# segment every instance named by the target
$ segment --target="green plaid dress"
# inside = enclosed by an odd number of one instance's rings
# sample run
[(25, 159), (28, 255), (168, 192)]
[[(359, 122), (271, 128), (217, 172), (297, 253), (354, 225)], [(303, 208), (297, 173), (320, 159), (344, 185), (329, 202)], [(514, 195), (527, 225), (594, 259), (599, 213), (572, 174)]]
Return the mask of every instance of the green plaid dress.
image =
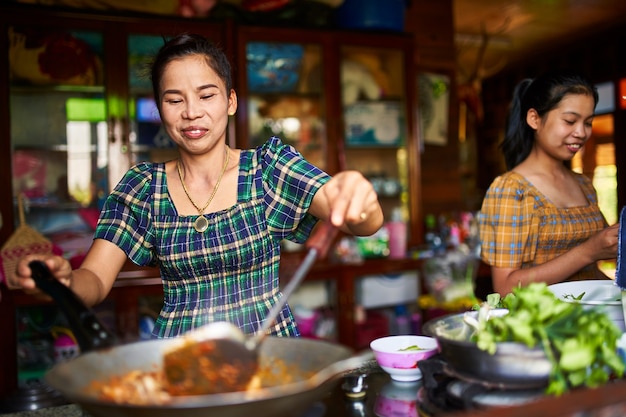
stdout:
[[(301, 243), (306, 240), (317, 220), (307, 212), (315, 192), (331, 177), (305, 160), (296, 150), (274, 137), (258, 148), (242, 151), (239, 164), (237, 203), (228, 209), (206, 215), (210, 227), (203, 233), (198, 233), (192, 225), (197, 216), (182, 216), (177, 213), (168, 192), (164, 163), (140, 163), (129, 170), (107, 199), (100, 216), (94, 237), (114, 242), (137, 265), (159, 265), (164, 289), (164, 303), (153, 332), (153, 337), (174, 337), (196, 327), (215, 321), (230, 321), (247, 333), (253, 333), (259, 326), (268, 311), (281, 295), (279, 289), (280, 241), (286, 239)], [(270, 331), (274, 335), (299, 336), (292, 313), (287, 305)]]

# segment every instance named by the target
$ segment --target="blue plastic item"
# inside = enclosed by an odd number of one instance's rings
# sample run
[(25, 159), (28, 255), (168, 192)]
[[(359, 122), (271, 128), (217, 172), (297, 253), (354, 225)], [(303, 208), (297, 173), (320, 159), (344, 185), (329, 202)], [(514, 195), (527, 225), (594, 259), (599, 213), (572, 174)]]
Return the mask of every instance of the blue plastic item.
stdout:
[(251, 92), (261, 93), (276, 92), (294, 92), (297, 86), (300, 76), (300, 71), (304, 49), (301, 44), (280, 43), (252, 42), (247, 45), (246, 52), (248, 83), (248, 87)]
[(339, 27), (351, 29), (371, 29), (395, 31), (401, 32), (404, 31), (404, 20), (405, 16), (406, 0), (346, 0), (336, 9), (336, 22)]
[[(615, 283), (623, 292), (626, 291), (626, 263), (624, 258), (626, 258), (626, 205), (621, 209), (619, 221), (618, 244)], [(625, 314), (626, 312), (626, 306), (625, 308)]]

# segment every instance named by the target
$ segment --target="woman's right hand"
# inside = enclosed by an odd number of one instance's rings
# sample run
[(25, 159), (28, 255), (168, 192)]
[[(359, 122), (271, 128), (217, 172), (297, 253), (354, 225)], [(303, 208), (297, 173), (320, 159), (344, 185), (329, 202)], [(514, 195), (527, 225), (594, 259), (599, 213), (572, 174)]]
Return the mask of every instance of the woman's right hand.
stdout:
[(32, 277), (32, 273), (28, 263), (34, 260), (39, 260), (43, 262), (47, 265), (51, 272), (60, 282), (69, 287), (72, 273), (72, 268), (68, 260), (60, 256), (52, 255), (33, 254), (25, 256), (19, 260), (14, 271), (7, 277), (6, 282), (9, 289), (21, 289), (26, 293), (33, 295), (43, 295), (42, 291), (38, 289)]
[(588, 265), (595, 264), (597, 261), (615, 259), (617, 256), (619, 225), (617, 224), (606, 228), (592, 236), (576, 247), (545, 263), (528, 268), (501, 268), (492, 266), (492, 279), (494, 290), (504, 296), (510, 292), (519, 285), (527, 285), (532, 282), (542, 281), (549, 285), (561, 282)]
[(615, 259), (617, 256), (618, 245), (619, 223), (613, 225), (606, 228), (589, 238), (584, 244), (587, 245), (590, 252), (594, 258), (593, 261), (605, 260), (610, 259)]

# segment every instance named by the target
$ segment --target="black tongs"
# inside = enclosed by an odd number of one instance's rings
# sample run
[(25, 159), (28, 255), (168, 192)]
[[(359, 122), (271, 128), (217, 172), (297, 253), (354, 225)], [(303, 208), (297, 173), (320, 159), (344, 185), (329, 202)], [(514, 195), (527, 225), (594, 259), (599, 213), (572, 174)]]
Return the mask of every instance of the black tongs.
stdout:
[(59, 282), (52, 274), (47, 266), (42, 261), (33, 261), (29, 263), (32, 273), (32, 277), (38, 287), (47, 294), (52, 297), (66, 317), (70, 327), (82, 352), (113, 346), (116, 344), (116, 338), (112, 332), (107, 329), (97, 317), (95, 313), (82, 302), (71, 289)]

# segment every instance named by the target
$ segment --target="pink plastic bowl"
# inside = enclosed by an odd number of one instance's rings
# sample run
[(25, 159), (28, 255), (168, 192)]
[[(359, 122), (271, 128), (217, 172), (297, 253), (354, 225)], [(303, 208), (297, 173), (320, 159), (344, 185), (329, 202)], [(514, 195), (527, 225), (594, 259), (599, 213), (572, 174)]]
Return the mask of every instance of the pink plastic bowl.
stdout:
[[(393, 379), (399, 381), (413, 381), (421, 379), (421, 373), (418, 368), (417, 363), (422, 360), (427, 359), (437, 354), (439, 349), (438, 344), (435, 338), (425, 336), (409, 335), (401, 335), (397, 336), (390, 336), (376, 339), (370, 343), (370, 347), (374, 353), (377, 361), (383, 370), (390, 374)], [(412, 346), (418, 346), (422, 350), (401, 350)]]

